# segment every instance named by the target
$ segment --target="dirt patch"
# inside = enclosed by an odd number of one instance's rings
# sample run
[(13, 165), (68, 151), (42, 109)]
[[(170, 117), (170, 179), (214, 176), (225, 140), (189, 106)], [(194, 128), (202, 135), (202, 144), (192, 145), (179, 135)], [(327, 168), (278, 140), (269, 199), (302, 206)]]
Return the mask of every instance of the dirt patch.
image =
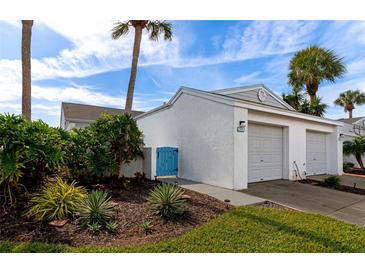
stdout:
[(346, 170), (346, 173), (360, 175), (365, 175), (365, 170), (364, 170), (360, 168), (354, 168)]
[[(113, 200), (117, 205), (118, 209), (115, 220), (120, 225), (115, 235), (104, 231), (94, 234), (78, 224), (76, 220), (71, 221), (62, 227), (51, 226), (45, 222), (37, 222), (28, 219), (23, 216), (23, 211), (18, 208), (0, 217), (0, 241), (4, 240), (19, 241), (37, 241), (49, 243), (62, 243), (74, 246), (88, 245), (105, 246), (119, 246), (136, 245), (161, 240), (180, 235), (194, 228), (211, 220), (226, 211), (224, 203), (213, 198), (190, 190), (185, 190), (185, 194), (191, 197), (187, 202), (184, 215), (173, 220), (166, 220), (153, 214), (150, 209), (146, 199), (150, 190), (156, 185), (156, 182), (149, 182), (140, 186), (136, 186), (126, 189), (114, 186), (106, 186)], [(149, 221), (153, 226), (150, 234), (146, 235), (140, 226), (144, 222)]]

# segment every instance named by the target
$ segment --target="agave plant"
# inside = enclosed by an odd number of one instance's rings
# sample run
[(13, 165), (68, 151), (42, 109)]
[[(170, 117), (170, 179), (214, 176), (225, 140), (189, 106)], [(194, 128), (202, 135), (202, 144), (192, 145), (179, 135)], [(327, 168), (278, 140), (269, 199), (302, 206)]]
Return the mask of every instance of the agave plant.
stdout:
[(143, 222), (140, 226), (141, 228), (145, 233), (146, 235), (152, 231), (153, 226), (151, 222), (147, 221)]
[(80, 206), (78, 211), (78, 215), (82, 223), (86, 225), (90, 225), (94, 224), (105, 225), (111, 220), (116, 210), (115, 206), (111, 203), (110, 198), (107, 194), (107, 192), (96, 190), (98, 191), (92, 191), (83, 202)]
[(148, 201), (150, 205), (153, 212), (158, 215), (169, 218), (174, 216), (184, 214), (184, 208), (185, 202), (182, 197), (184, 192), (180, 187), (170, 184), (161, 184), (153, 189), (148, 197)]
[(88, 224), (87, 227), (92, 233), (98, 233), (100, 231), (101, 227), (101, 225), (97, 223), (90, 223), (92, 224)]
[(59, 220), (71, 217), (75, 214), (80, 204), (85, 200), (87, 192), (83, 187), (77, 186), (75, 181), (69, 184), (61, 179), (62, 178), (57, 178), (57, 181), (46, 184), (41, 190), (40, 193), (36, 194), (31, 200), (34, 205), (30, 208), (26, 215), (40, 221), (45, 220)]
[(110, 222), (106, 223), (106, 226), (105, 226), (107, 230), (111, 233), (115, 233), (117, 230), (119, 226), (119, 224), (115, 221), (108, 221)]

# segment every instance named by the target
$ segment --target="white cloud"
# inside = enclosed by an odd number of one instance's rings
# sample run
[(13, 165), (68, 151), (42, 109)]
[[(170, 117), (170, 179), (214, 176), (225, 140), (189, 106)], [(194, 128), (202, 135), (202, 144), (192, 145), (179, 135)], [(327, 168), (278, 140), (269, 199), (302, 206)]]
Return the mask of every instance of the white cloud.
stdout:
[(261, 74), (258, 72), (253, 72), (255, 73), (246, 74), (234, 80), (234, 82), (239, 83), (247, 84), (248, 83), (260, 81), (258, 76)]

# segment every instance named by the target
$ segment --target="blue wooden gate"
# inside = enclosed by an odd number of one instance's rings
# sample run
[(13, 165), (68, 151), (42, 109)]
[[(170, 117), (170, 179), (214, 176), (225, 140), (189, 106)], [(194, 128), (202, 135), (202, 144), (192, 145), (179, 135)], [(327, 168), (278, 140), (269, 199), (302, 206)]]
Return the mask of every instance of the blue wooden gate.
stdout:
[(172, 147), (159, 147), (156, 152), (157, 152), (156, 172), (156, 176), (177, 176), (178, 172), (178, 148)]

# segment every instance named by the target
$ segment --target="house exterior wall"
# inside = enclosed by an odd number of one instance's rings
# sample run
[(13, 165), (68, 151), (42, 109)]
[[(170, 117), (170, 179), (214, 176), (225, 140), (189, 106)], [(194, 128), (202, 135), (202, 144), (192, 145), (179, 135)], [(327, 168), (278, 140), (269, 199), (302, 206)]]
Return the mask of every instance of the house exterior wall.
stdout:
[[(279, 113), (274, 109), (266, 111), (266, 108), (253, 109), (245, 106), (238, 102), (231, 102), (227, 100), (218, 100), (213, 96), (183, 92), (168, 105), (151, 113), (137, 118), (138, 125), (145, 135), (145, 147), (151, 147), (151, 179), (156, 175), (156, 148), (165, 146), (178, 147), (179, 151), (179, 165), (178, 176), (185, 179), (202, 182), (231, 189), (244, 189), (248, 187), (248, 133), (250, 129), (250, 123), (264, 124), (283, 128), (283, 179), (295, 180), (306, 177), (306, 141), (307, 131), (321, 132), (326, 134), (326, 143), (329, 148), (327, 152), (327, 174), (342, 174), (342, 143), (339, 139), (340, 125), (335, 123), (321, 122), (320, 120), (306, 119), (294, 113)], [(246, 128), (244, 132), (236, 130), (240, 122), (245, 122)], [(296, 170), (296, 164), (299, 171), (299, 177)]]
[[(351, 141), (356, 137), (361, 136), (365, 136), (365, 131), (363, 130), (356, 130), (356, 133), (358, 134), (355, 134), (352, 124), (348, 124), (346, 122), (343, 128), (341, 128), (340, 133), (343, 134), (342, 140), (343, 142), (347, 141)], [(354, 167), (359, 167), (359, 165), (354, 155), (343, 155), (343, 161), (344, 163), (349, 162), (353, 163), (356, 166)], [(363, 162), (365, 162), (365, 154), (362, 158)]]
[(195, 96), (183, 93), (177, 101), (172, 106), (168, 108), (137, 120), (138, 125), (145, 135), (145, 146), (151, 147), (152, 163), (151, 175), (154, 177), (156, 173), (156, 147), (170, 146), (179, 148), (179, 165), (178, 176), (185, 179), (204, 182), (214, 185), (229, 188), (233, 188), (234, 176), (234, 140), (233, 135), (234, 111), (232, 107), (224, 104), (218, 104), (212, 101)]
[(65, 126), (65, 130), (68, 130), (69, 131), (75, 128), (76, 129), (84, 128), (88, 126), (89, 125), (91, 124), (87, 122), (78, 122), (70, 121), (66, 121)]
[(285, 107), (280, 103), (273, 97), (269, 94), (267, 92), (267, 96), (264, 102), (261, 102), (258, 98), (257, 90), (247, 90), (249, 91), (245, 91), (231, 94), (226, 94), (229, 96), (240, 99), (251, 101), (256, 103), (260, 103), (260, 104), (272, 106), (284, 109), (288, 109)]

